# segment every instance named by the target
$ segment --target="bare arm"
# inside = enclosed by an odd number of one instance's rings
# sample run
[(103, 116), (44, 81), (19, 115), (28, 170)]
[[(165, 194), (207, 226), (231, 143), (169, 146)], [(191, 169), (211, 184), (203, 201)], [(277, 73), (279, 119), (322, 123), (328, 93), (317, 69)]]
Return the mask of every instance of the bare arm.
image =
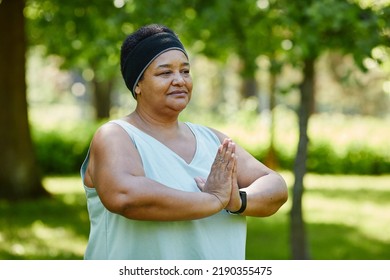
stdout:
[(232, 156), (232, 152), (226, 145), (219, 150), (217, 156), (225, 158), (223, 166), (219, 160), (214, 162), (212, 180), (202, 192), (188, 192), (176, 190), (145, 177), (141, 159), (136, 149), (125, 132), (118, 125), (108, 124), (99, 129), (95, 135), (91, 145), (90, 160), (85, 181), (86, 185), (95, 188), (104, 206), (110, 211), (124, 216), (131, 219), (142, 220), (159, 220), (163, 221), (174, 220), (191, 220), (206, 217), (216, 213), (225, 207), (228, 203), (231, 191), (231, 174), (235, 160), (229, 160)]

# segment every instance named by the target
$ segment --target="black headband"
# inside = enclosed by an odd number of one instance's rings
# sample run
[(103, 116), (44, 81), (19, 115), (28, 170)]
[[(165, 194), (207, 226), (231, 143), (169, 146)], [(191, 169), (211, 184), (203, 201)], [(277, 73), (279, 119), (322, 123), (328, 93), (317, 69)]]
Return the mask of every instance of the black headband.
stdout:
[(139, 80), (146, 69), (152, 62), (155, 58), (164, 52), (169, 50), (176, 49), (181, 51), (187, 56), (186, 52), (182, 44), (177, 37), (173, 34), (165, 32), (161, 32), (153, 35), (145, 39), (138, 43), (134, 49), (130, 52), (125, 60), (123, 67), (123, 74), (124, 78), (127, 88), (131, 91), (134, 98), (135, 98), (135, 88)]

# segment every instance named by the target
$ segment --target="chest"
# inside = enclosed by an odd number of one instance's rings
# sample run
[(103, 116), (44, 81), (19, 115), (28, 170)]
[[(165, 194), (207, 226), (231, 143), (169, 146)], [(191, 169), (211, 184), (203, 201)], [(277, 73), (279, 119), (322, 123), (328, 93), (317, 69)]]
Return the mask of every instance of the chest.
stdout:
[(196, 140), (195, 136), (190, 132), (180, 136), (180, 137), (173, 139), (158, 139), (158, 142), (159, 141), (174, 153), (181, 157), (185, 162), (189, 164), (191, 162), (195, 155), (197, 147)]

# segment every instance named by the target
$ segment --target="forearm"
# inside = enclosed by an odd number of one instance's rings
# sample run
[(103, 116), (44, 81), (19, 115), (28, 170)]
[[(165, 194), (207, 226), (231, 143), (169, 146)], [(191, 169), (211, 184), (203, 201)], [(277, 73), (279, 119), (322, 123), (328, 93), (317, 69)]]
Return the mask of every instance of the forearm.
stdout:
[(145, 177), (140, 176), (138, 177), (133, 177), (131, 181), (131, 185), (121, 187), (122, 191), (115, 195), (114, 200), (105, 203), (106, 208), (113, 212), (121, 215), (127, 218), (137, 220), (172, 221), (200, 219), (214, 214), (220, 211), (222, 208), (219, 201), (214, 195), (203, 192), (190, 192), (182, 191), (171, 188)]
[(279, 175), (275, 173), (271, 173), (261, 177), (256, 180), (246, 188), (242, 188), (242, 190), (247, 192), (247, 206), (246, 210), (241, 215), (251, 216), (264, 217), (272, 215), (277, 212), (280, 207), (287, 201), (288, 194), (286, 184), (283, 178)]

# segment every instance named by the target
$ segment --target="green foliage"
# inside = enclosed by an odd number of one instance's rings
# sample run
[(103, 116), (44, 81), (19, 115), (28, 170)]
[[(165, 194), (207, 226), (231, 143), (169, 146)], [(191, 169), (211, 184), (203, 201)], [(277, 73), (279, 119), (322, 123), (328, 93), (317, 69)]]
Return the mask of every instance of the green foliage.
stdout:
[[(59, 0), (27, 0), (25, 13), (29, 45), (43, 45), (49, 54), (55, 54), (63, 57), (63, 66), (72, 69), (92, 70), (99, 80), (111, 79), (113, 75), (118, 74), (119, 48), (125, 36), (142, 25), (154, 22), (164, 24), (171, 27), (177, 32), (190, 50), (223, 61), (232, 53), (236, 54), (244, 64), (240, 73), (245, 77), (252, 77), (257, 69), (256, 59), (261, 55), (266, 55), (279, 63), (285, 62), (300, 63), (307, 57), (316, 58), (325, 50), (342, 50), (347, 54), (353, 54), (357, 62), (361, 67), (363, 58), (370, 56), (373, 47), (389, 44), (389, 24), (387, 19), (390, 12), (390, 7), (373, 8), (369, 7), (363, 8), (351, 1), (332, 0), (312, 1), (277, 1), (273, 0), (263, 1), (246, 0), (242, 1), (197, 0), (185, 1), (177, 0), (167, 1), (159, 0), (125, 1), (121, 2), (99, 0), (95, 2), (70, 0), (65, 3)], [(283, 47), (283, 41), (291, 43), (290, 47)]]
[(387, 45), (390, 35), (385, 33), (389, 26), (384, 19), (389, 8), (385, 7), (377, 11), (369, 7), (363, 8), (359, 5), (351, 1), (330, 0), (314, 1), (278, 1), (279, 8), (285, 11), (285, 16), (283, 20), (286, 28), (290, 30), (290, 39), (294, 44), (290, 57), (291, 61), (299, 63), (306, 58), (317, 58), (320, 54), (326, 50), (340, 50), (346, 54), (352, 54), (356, 62), (360, 67), (364, 68), (362, 63), (364, 58), (371, 56), (371, 50), (380, 45)]
[[(377, 135), (388, 124), (386, 120), (378, 120), (360, 117), (356, 119), (341, 118), (336, 116), (316, 116), (312, 122), (309, 134), (310, 138), (307, 166), (309, 172), (321, 174), (390, 174), (390, 155), (386, 141), (390, 135), (382, 133), (381, 137), (368, 137)], [(78, 173), (87, 151), (94, 132), (98, 127), (99, 123), (88, 123), (80, 122), (76, 124), (64, 125), (61, 129), (55, 128), (43, 128), (34, 126), (33, 137), (39, 164), (44, 174), (71, 174)], [(198, 114), (192, 117), (191, 112), (187, 112), (183, 119), (185, 121), (198, 120), (196, 121), (218, 129), (231, 137), (262, 162), (266, 162), (268, 147), (267, 140), (268, 136), (266, 128), (258, 124), (256, 114), (249, 112), (240, 112), (227, 124), (209, 115), (205, 111), (201, 120)], [(286, 111), (278, 110), (275, 149), (280, 169), (292, 170), (294, 164), (297, 135), (295, 119)]]
[(78, 124), (67, 128), (44, 130), (37, 127), (33, 129), (33, 141), (34, 143), (39, 165), (43, 174), (73, 174), (78, 172), (85, 157), (93, 134), (97, 127), (96, 125), (80, 123)]
[(28, 0), (26, 6), (27, 32), (30, 45), (43, 45), (48, 55), (54, 54), (64, 58), (62, 66), (68, 69), (92, 69), (99, 80), (109, 79), (118, 72), (119, 51), (118, 51), (120, 44), (124, 37), (124, 34), (122, 29), (125, 17), (123, 10), (115, 7), (112, 1), (99, 0), (92, 3), (88, 1), (71, 0), (64, 3), (58, 0), (42, 1)]
[(309, 146), (309, 155), (307, 161), (307, 167), (309, 172), (313, 172), (321, 174), (380, 174), (390, 173), (390, 160), (385, 150), (378, 147), (370, 147), (351, 144), (344, 153), (343, 155), (338, 154), (333, 146), (329, 143), (314, 143)]
[[(366, 117), (348, 117), (341, 115), (325, 115), (314, 115), (310, 123), (308, 132), (309, 136), (309, 146), (307, 162), (307, 167), (309, 172), (321, 174), (390, 174), (390, 156), (387, 140), (390, 136), (390, 131), (383, 128), (389, 126), (389, 120)], [(269, 139), (268, 126), (262, 122), (262, 117), (258, 118), (251, 116), (245, 120), (240, 118), (235, 122), (230, 120), (228, 124), (215, 124), (219, 129), (227, 134), (262, 162), (266, 162), (269, 145)], [(275, 150), (280, 169), (293, 170), (298, 138), (298, 132), (295, 113), (279, 107), (276, 109), (275, 132)]]
[[(337, 149), (329, 142), (311, 143), (309, 147), (307, 162), (307, 171), (318, 174), (369, 174), (371, 175), (390, 174), (390, 159), (385, 150), (381, 148), (358, 146), (351, 145), (346, 147), (345, 154), (341, 154), (337, 153)], [(284, 152), (286, 148), (281, 147), (276, 149), (276, 153), (280, 169), (285, 170), (292, 170), (294, 164), (295, 156), (290, 152)], [(266, 162), (267, 153), (267, 149), (261, 150), (253, 150), (252, 152), (249, 146), (249, 151), (258, 159), (263, 162)]]

